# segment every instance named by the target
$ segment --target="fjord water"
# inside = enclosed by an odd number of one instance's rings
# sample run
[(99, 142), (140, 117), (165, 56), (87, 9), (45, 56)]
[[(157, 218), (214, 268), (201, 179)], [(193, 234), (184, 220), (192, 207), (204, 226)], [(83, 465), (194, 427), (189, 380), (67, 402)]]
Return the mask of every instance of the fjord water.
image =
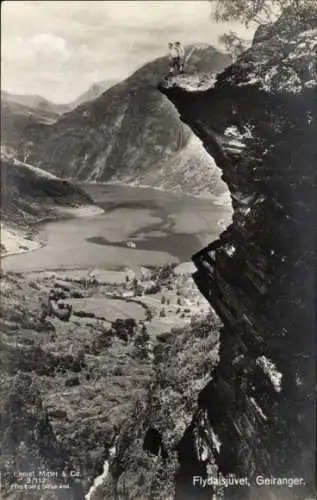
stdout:
[[(217, 238), (224, 228), (230, 224), (232, 211), (230, 204), (223, 203), (221, 199), (209, 199), (158, 190), (157, 189), (105, 184), (90, 184), (82, 186), (100, 207), (104, 209), (105, 213), (86, 217), (63, 219), (38, 224), (39, 237), (46, 242), (43, 247), (35, 251), (4, 257), (3, 268), (8, 271), (26, 272), (38, 270), (94, 267), (104, 269), (124, 267), (163, 265), (168, 262), (185, 262), (190, 260), (192, 255), (204, 245)], [(128, 242), (134, 242), (133, 247), (126, 246)]]

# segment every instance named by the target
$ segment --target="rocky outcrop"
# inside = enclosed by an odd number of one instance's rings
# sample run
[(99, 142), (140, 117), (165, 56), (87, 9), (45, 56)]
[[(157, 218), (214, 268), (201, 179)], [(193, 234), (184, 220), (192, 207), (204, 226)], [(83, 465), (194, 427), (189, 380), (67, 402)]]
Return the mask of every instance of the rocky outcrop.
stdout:
[[(198, 400), (201, 416), (196, 423), (196, 429), (215, 434), (220, 442), (219, 451), (213, 450), (219, 472), (225, 476), (231, 473), (239, 477), (247, 476), (251, 482), (248, 488), (225, 488), (225, 498), (276, 499), (306, 499), (314, 489), (314, 468), (315, 402), (314, 389), (315, 357), (315, 290), (314, 286), (316, 219), (316, 82), (317, 13), (313, 10), (298, 20), (291, 10), (286, 11), (265, 36), (256, 38), (252, 46), (205, 91), (196, 90), (176, 77), (160, 85), (161, 91), (174, 103), (182, 119), (203, 142), (206, 149), (223, 171), (223, 178), (230, 190), (234, 212), (232, 225), (216, 241), (192, 257), (198, 271), (194, 274), (195, 282), (222, 320), (223, 327), (220, 333), (219, 363), (213, 373), (211, 380), (199, 394)], [(302, 478), (301, 485), (257, 487), (256, 477), (261, 475), (268, 478)], [(196, 456), (187, 467), (187, 477), (194, 473)], [(204, 447), (210, 450), (210, 443), (203, 437)], [(206, 477), (208, 473), (208, 460), (204, 464)]]
[[(63, 115), (56, 123), (38, 128), (38, 138), (34, 141), (34, 134), (29, 133), (30, 141), (34, 142), (29, 160), (32, 164), (45, 169), (61, 177), (93, 182), (100, 182), (110, 181), (152, 186), (198, 194), (205, 190), (217, 195), (226, 192), (226, 188), (212, 158), (205, 151), (200, 141), (180, 119), (175, 108), (157, 88), (157, 83), (168, 71), (168, 57), (163, 57), (145, 65), (124, 81), (114, 86), (94, 99)], [(187, 47), (187, 56), (186, 71), (192, 75), (202, 71), (207, 73), (220, 71), (231, 62), (231, 58), (208, 45)]]

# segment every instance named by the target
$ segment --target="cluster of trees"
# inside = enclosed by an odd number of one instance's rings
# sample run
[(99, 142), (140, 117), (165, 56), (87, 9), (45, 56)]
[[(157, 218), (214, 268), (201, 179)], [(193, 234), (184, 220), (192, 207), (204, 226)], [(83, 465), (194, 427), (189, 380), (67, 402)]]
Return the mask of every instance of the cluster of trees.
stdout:
[(75, 355), (70, 354), (62, 355), (56, 355), (44, 350), (38, 345), (27, 348), (26, 346), (20, 347), (13, 347), (7, 348), (6, 353), (8, 372), (13, 375), (18, 372), (18, 370), (29, 373), (33, 372), (40, 376), (43, 375), (54, 377), (57, 372), (66, 373), (67, 370), (78, 374), (82, 369), (86, 367), (85, 360), (82, 352), (80, 352)]
[(117, 337), (125, 341), (129, 341), (130, 338), (134, 336), (135, 330), (137, 326), (136, 322), (134, 318), (121, 319), (117, 318), (114, 322), (111, 323), (111, 327)]
[[(317, 15), (317, 4), (316, 0), (210, 0), (212, 7), (212, 18), (217, 22), (227, 22), (240, 23), (245, 27), (255, 29), (269, 25), (276, 21), (279, 16), (287, 10), (290, 16), (298, 20), (306, 19), (314, 10)], [(219, 40), (224, 46), (226, 50), (236, 57), (250, 45), (250, 40), (243, 39), (236, 31), (231, 30), (220, 36)]]
[(151, 278), (153, 280), (167, 281), (171, 279), (174, 275), (174, 270), (176, 266), (177, 265), (173, 263), (169, 263), (162, 266), (157, 268), (157, 267), (152, 269)]
[(147, 285), (145, 284), (141, 284), (142, 281), (146, 282), (148, 278), (141, 277), (139, 281), (136, 277), (130, 278), (127, 274), (125, 278), (126, 284), (128, 289), (132, 290), (136, 296), (140, 296), (144, 294), (148, 295), (153, 294), (160, 293), (162, 290), (162, 286), (166, 286), (168, 290), (173, 290), (174, 269), (177, 265), (173, 263), (169, 263), (164, 265), (160, 267), (155, 267), (151, 268), (151, 274), (149, 278), (152, 283)]

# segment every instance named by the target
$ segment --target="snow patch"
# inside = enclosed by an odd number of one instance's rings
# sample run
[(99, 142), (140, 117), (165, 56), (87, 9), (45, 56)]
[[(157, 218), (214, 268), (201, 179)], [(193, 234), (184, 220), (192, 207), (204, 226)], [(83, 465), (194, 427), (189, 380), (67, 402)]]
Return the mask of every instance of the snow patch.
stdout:
[(231, 126), (227, 127), (224, 133), (225, 136), (231, 139), (235, 139), (239, 141), (241, 141), (244, 139), (250, 139), (253, 137), (252, 130), (250, 126), (244, 126), (243, 128), (243, 132), (240, 131), (237, 126)]

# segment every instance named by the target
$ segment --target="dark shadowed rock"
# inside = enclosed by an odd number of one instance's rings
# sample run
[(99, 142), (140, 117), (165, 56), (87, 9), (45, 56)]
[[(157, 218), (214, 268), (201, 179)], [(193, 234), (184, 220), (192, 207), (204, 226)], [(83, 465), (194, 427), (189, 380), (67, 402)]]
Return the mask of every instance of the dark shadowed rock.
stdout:
[[(223, 178), (230, 189), (234, 211), (233, 222), (219, 239), (192, 257), (198, 271), (194, 274), (196, 284), (224, 323), (220, 338), (220, 360), (211, 381), (199, 395), (199, 406), (207, 416), (203, 429), (212, 428), (222, 443), (215, 457), (221, 473), (253, 478), (257, 475), (303, 478), (306, 486), (280, 489), (271, 487), (254, 490), (227, 488), (225, 498), (276, 499), (306, 498), (314, 492), (314, 433), (315, 314), (313, 269), (316, 263), (315, 244), (316, 198), (316, 73), (317, 19), (314, 11), (299, 21), (286, 12), (266, 34), (257, 33), (254, 45), (219, 76), (206, 91), (190, 88), (191, 82), (164, 82), (160, 87), (180, 111), (181, 117), (203, 141), (205, 147), (223, 170)], [(206, 450), (211, 448), (205, 440)]]

